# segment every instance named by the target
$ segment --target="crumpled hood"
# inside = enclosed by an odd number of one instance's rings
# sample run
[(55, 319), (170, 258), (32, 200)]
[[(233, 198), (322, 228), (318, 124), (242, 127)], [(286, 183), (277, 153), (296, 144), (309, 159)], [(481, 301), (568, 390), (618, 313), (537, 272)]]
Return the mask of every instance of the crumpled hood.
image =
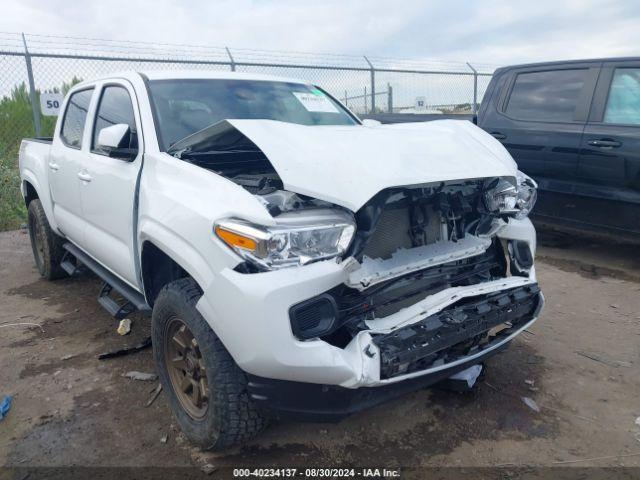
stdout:
[[(307, 126), (270, 120), (226, 120), (259, 147), (271, 163), (282, 180), (285, 189), (343, 206), (355, 212), (380, 191), (389, 187), (412, 186), (442, 181), (501, 176), (516, 177), (517, 166), (505, 148), (490, 135), (466, 120), (442, 120), (426, 122), (368, 126)], [(207, 135), (203, 131), (193, 136), (202, 138)], [(216, 132), (223, 126), (218, 124)]]

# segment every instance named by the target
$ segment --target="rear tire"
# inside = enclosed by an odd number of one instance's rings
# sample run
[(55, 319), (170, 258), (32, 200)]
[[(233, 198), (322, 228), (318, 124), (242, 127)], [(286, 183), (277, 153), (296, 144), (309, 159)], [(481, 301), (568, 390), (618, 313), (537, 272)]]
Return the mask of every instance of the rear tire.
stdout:
[(28, 226), (32, 249), (36, 266), (41, 276), (48, 280), (53, 280), (67, 276), (67, 275), (60, 265), (64, 254), (64, 250), (62, 246), (64, 242), (62, 238), (53, 232), (47, 219), (45, 212), (39, 199), (34, 199), (29, 203), (28, 210)]
[(152, 316), (152, 338), (154, 357), (163, 388), (167, 394), (172, 411), (184, 434), (194, 443), (206, 450), (221, 450), (243, 442), (253, 437), (264, 428), (266, 422), (256, 410), (247, 390), (247, 379), (245, 373), (239, 368), (214, 332), (197, 310), (195, 306), (202, 293), (196, 283), (190, 278), (185, 278), (170, 283), (163, 288), (155, 301)]

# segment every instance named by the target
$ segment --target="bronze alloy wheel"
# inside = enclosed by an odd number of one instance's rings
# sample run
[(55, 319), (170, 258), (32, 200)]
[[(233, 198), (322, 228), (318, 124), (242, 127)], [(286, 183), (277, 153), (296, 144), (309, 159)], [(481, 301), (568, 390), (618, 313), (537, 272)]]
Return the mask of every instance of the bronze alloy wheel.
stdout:
[(207, 411), (209, 403), (209, 391), (204, 362), (197, 341), (187, 326), (181, 319), (174, 317), (167, 323), (165, 339), (166, 339), (165, 358), (166, 366), (173, 389), (181, 405), (191, 418), (198, 420), (203, 418)]

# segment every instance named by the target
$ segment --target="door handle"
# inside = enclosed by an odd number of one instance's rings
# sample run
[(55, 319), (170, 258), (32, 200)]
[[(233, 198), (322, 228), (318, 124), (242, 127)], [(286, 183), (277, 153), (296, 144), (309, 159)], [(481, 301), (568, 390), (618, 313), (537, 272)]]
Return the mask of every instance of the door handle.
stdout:
[(91, 182), (92, 178), (88, 173), (83, 172), (79, 172), (77, 175), (79, 179), (85, 182)]
[(49, 168), (53, 171), (57, 171), (60, 168), (58, 164), (54, 162), (49, 162), (48, 164)]
[(490, 136), (491, 135), (495, 138), (499, 140), (503, 140), (506, 139), (506, 135), (505, 135), (500, 132), (490, 132)]
[(596, 139), (587, 141), (588, 145), (600, 148), (606, 148), (608, 149), (621, 147), (622, 143), (614, 140), (608, 139)]

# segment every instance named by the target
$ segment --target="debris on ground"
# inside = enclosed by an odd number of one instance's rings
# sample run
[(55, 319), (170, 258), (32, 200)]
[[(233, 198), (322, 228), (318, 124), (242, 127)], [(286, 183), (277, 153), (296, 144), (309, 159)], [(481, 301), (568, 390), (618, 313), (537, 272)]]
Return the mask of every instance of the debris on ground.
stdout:
[(153, 373), (149, 373), (136, 371), (129, 371), (124, 374), (123, 377), (129, 378), (133, 380), (146, 381), (154, 381), (158, 378), (157, 374)]
[(632, 366), (631, 362), (620, 361), (608, 359), (598, 354), (590, 352), (584, 351), (576, 351), (577, 354), (595, 361), (606, 365), (612, 367), (617, 368), (621, 367), (628, 368)]
[(127, 318), (126, 318), (122, 320), (121, 320), (117, 329), (117, 333), (122, 336), (127, 335), (131, 330), (131, 320)]
[(635, 421), (635, 424), (640, 427), (640, 417), (637, 417)]
[(151, 396), (145, 405), (145, 407), (150, 407), (153, 403), (157, 398), (161, 392), (162, 390), (162, 385), (159, 383), (151, 392)]
[(9, 411), (11, 407), (12, 403), (12, 396), (8, 395), (3, 398), (3, 399), (0, 403), (0, 420), (4, 419)]
[(68, 360), (73, 358), (77, 355), (75, 354), (69, 354), (62, 357), (61, 358), (62, 361)]
[(167, 436), (166, 434), (162, 436), (160, 440), (161, 443), (166, 444), (168, 440), (168, 434)]
[(526, 379), (525, 378), (524, 383), (530, 386), (534, 386), (535, 381), (530, 379)]
[(215, 471), (217, 470), (217, 467), (213, 465), (208, 463), (209, 464), (206, 464), (201, 468), (202, 472), (206, 474), (206, 475), (210, 475)]
[(536, 402), (532, 399), (529, 397), (522, 397), (522, 399), (525, 404), (526, 405), (533, 410), (538, 413), (540, 412), (540, 408)]
[(483, 364), (477, 364), (457, 373), (450, 377), (438, 383), (438, 387), (448, 390), (456, 391), (461, 393), (470, 391), (473, 387), (481, 373), (483, 369)]
[(138, 352), (144, 349), (149, 348), (152, 344), (151, 336), (147, 338), (137, 345), (132, 347), (126, 347), (115, 351), (102, 353), (103, 354), (98, 355), (98, 359), (102, 360), (107, 359), (113, 358), (130, 354)]

